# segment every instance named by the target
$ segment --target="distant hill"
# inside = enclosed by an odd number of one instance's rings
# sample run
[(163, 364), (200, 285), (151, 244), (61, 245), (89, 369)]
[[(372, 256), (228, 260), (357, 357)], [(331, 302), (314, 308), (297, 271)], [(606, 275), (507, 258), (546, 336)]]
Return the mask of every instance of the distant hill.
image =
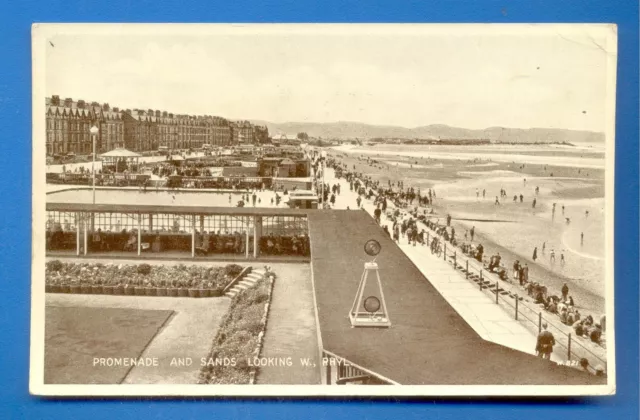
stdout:
[(251, 120), (253, 124), (267, 125), (270, 135), (285, 134), (295, 134), (301, 132), (305, 132), (311, 137), (330, 139), (352, 139), (356, 138), (364, 140), (373, 138), (424, 139), (487, 139), (491, 141), (507, 142), (511, 143), (562, 142), (574, 143), (579, 142), (604, 143), (604, 134), (596, 132), (561, 129), (536, 128), (524, 129), (497, 127), (492, 127), (480, 130), (466, 129), (437, 124), (411, 128), (386, 125), (373, 125), (356, 122), (337, 122), (327, 123), (297, 122), (275, 123), (265, 121)]

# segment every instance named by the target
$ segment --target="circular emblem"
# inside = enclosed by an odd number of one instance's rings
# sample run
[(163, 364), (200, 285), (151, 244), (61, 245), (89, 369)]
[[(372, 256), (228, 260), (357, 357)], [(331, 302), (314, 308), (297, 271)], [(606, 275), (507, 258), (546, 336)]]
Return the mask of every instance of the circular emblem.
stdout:
[(371, 297), (366, 298), (364, 302), (364, 308), (367, 312), (372, 313), (373, 313), (377, 312), (380, 308), (380, 303), (379, 299), (373, 296), (369, 296)]
[(371, 239), (366, 242), (364, 246), (364, 249), (367, 254), (371, 256), (375, 256), (379, 254), (381, 250), (381, 246), (379, 242), (377, 240)]

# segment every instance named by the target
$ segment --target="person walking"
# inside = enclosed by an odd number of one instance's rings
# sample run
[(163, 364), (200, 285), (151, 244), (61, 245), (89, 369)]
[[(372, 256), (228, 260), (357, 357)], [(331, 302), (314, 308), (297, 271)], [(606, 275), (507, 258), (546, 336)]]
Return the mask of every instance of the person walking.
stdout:
[(532, 258), (534, 262), (536, 261), (537, 257), (537, 247), (534, 247)]
[(555, 263), (556, 260), (555, 255), (555, 251), (553, 248), (550, 253), (550, 263)]
[(567, 283), (564, 283), (562, 288), (561, 291), (563, 299), (564, 302), (567, 299), (569, 290)]
[(556, 343), (555, 339), (552, 333), (547, 330), (548, 325), (545, 321), (541, 326), (541, 330), (537, 338), (536, 348), (536, 352), (538, 356), (544, 359), (550, 360), (553, 351), (553, 347)]
[(472, 226), (471, 231), (470, 229), (470, 234), (471, 242), (473, 242), (474, 238), (475, 230), (475, 226)]

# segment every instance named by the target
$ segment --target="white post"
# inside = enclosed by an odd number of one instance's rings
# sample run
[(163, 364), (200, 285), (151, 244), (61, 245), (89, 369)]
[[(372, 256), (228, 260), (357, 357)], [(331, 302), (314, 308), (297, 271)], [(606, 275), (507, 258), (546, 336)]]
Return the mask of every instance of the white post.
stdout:
[(248, 222), (244, 225), (246, 226), (245, 231), (245, 237), (246, 235), (245, 244), (245, 258), (247, 258), (248, 260), (249, 254), (249, 227), (250, 229)]
[(196, 226), (196, 216), (194, 215), (192, 215), (192, 244), (191, 253), (192, 258), (196, 257), (195, 256), (195, 246)]
[(80, 217), (80, 213), (76, 212), (75, 216), (76, 232), (76, 255), (80, 256), (80, 222), (81, 224)]
[(86, 255), (87, 255), (87, 246), (88, 242), (87, 231), (87, 218), (85, 217), (83, 217), (83, 234), (84, 246), (84, 250), (83, 254)]
[(137, 251), (137, 255), (140, 256), (141, 254), (141, 232), (142, 220), (142, 216), (139, 212), (138, 217), (138, 232)]
[(253, 216), (253, 229), (254, 233), (253, 238), (253, 258), (256, 259), (257, 257), (258, 242), (257, 233), (257, 216)]

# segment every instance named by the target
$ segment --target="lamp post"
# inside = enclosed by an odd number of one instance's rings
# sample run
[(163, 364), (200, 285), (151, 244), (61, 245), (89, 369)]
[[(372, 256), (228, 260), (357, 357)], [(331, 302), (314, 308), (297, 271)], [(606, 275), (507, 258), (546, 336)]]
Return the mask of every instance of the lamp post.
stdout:
[(96, 149), (96, 142), (97, 136), (99, 132), (99, 129), (95, 125), (90, 128), (90, 132), (92, 137), (93, 152), (92, 165), (92, 184), (93, 200), (93, 204), (95, 204), (95, 171)]

